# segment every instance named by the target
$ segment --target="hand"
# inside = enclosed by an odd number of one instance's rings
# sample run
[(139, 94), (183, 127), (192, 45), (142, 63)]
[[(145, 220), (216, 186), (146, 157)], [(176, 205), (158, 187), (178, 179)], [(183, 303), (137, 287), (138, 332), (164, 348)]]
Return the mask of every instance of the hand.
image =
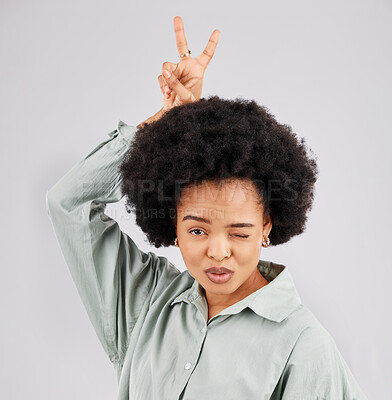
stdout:
[[(162, 66), (162, 75), (158, 75), (158, 80), (163, 96), (163, 110), (165, 111), (179, 105), (195, 101), (200, 99), (202, 94), (203, 80), (206, 69), (214, 54), (220, 35), (220, 31), (216, 29), (212, 33), (205, 49), (198, 57), (194, 58), (190, 56), (182, 57), (178, 63), (165, 62)], [(177, 16), (174, 19), (174, 26), (177, 48), (179, 55), (187, 53), (188, 49), (183, 23), (181, 17)], [(167, 70), (171, 76), (165, 75)]]

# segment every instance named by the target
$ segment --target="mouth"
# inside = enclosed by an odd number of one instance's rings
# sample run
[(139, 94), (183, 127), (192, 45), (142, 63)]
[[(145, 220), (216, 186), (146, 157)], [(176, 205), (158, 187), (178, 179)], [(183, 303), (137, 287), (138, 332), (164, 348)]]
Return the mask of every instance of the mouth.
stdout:
[(206, 273), (222, 274), (227, 273), (231, 274), (235, 272), (227, 268), (223, 267), (212, 267), (205, 270)]
[(212, 267), (205, 270), (206, 276), (207, 274), (208, 279), (214, 283), (220, 284), (228, 282), (231, 278), (234, 273), (234, 271), (224, 267)]

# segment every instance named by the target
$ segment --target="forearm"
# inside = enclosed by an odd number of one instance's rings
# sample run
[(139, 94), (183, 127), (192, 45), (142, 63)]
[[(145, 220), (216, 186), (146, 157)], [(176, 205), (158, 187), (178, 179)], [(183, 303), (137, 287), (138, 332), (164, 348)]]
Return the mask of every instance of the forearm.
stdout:
[(164, 111), (162, 107), (161, 109), (152, 116), (147, 119), (138, 125), (137, 124), (137, 129), (143, 128), (142, 127), (143, 125), (147, 123), (151, 123), (156, 121), (162, 117), (165, 111)]

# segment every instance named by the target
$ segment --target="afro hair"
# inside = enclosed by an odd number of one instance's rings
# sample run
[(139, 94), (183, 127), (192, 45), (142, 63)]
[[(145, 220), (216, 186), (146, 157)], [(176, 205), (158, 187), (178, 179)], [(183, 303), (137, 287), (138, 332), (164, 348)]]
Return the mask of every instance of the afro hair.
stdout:
[(307, 147), (303, 138), (299, 140), (289, 125), (279, 123), (266, 107), (261, 106), (254, 101), (240, 98), (225, 100), (215, 95), (197, 101), (172, 108), (159, 119), (140, 128), (133, 139), (119, 169), (122, 180), (121, 189), (126, 198), (128, 212), (135, 211), (136, 222), (147, 236), (148, 241), (156, 247), (172, 245), (176, 236), (175, 226), (176, 210), (182, 190), (189, 185), (208, 180), (217, 182), (234, 178), (250, 178), (260, 194), (260, 202), (271, 217), (272, 227), (269, 237), (272, 245), (282, 244), (304, 231), (308, 212), (312, 207), (314, 196), (314, 187), (318, 173), (317, 163), (308, 153), (312, 151)]

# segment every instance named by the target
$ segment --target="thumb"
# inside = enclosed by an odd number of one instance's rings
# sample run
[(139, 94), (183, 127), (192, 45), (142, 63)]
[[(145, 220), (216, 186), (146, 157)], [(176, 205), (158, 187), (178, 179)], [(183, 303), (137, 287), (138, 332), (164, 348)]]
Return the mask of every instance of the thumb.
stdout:
[(174, 91), (180, 99), (182, 103), (186, 103), (194, 101), (194, 97), (191, 91), (190, 91), (183, 85), (181, 83), (176, 77), (174, 74), (169, 71), (163, 68), (162, 72), (168, 87)]

